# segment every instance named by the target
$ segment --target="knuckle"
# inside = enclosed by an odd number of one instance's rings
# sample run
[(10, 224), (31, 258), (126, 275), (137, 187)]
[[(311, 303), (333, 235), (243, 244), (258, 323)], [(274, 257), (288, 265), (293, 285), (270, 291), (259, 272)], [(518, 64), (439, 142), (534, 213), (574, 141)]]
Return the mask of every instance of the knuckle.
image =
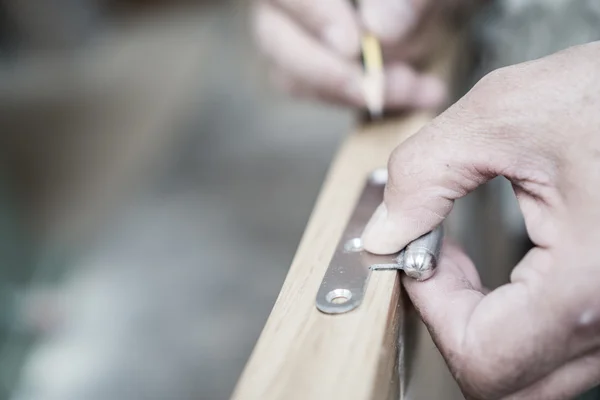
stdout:
[(478, 85), (486, 87), (500, 88), (504, 86), (506, 83), (511, 81), (514, 77), (514, 66), (508, 66), (495, 69), (490, 72), (481, 79), (476, 86)]
[[(418, 154), (419, 142), (414, 137), (409, 139), (395, 149), (390, 156), (388, 163), (388, 171), (390, 171), (389, 182), (388, 180), (389, 185), (393, 190), (397, 191), (404, 187), (406, 182), (419, 176), (423, 172), (424, 164)], [(401, 180), (403, 184), (399, 184)]]
[[(484, 77), (461, 99), (453, 105), (434, 122), (438, 127), (448, 131), (459, 131), (461, 141), (469, 143), (469, 147), (477, 147), (488, 152), (492, 150), (496, 152), (503, 151), (507, 146), (511, 147), (516, 139), (522, 139), (521, 130), (508, 129), (516, 118), (522, 118), (520, 107), (525, 100), (521, 97), (520, 83), (523, 79), (513, 67), (505, 67), (493, 71)], [(467, 154), (467, 158), (472, 158), (474, 154)]]
[(392, 152), (389, 158), (388, 163), (388, 171), (391, 171), (395, 172), (400, 163), (402, 159), (402, 152), (403, 146), (397, 146)]
[(491, 118), (496, 117), (498, 113), (508, 103), (504, 100), (507, 93), (506, 87), (511, 81), (509, 67), (505, 67), (493, 71), (483, 77), (480, 81), (476, 83), (469, 93), (464, 98), (463, 106), (470, 109), (473, 113), (481, 117)]
[(493, 368), (487, 360), (480, 356), (472, 354), (463, 353), (455, 356), (453, 362), (449, 363), (451, 371), (463, 393), (470, 399), (476, 400), (479, 399), (490, 399), (497, 398), (501, 395), (498, 389), (498, 383), (495, 378)]
[[(580, 352), (581, 347), (587, 349), (600, 347), (600, 301), (597, 297), (597, 290), (592, 288), (596, 286), (593, 281), (587, 278), (585, 282), (581, 281), (578, 285), (580, 288), (578, 298), (573, 298), (565, 299), (564, 302), (568, 304), (568, 309), (564, 318), (564, 324), (572, 342), (571, 347)], [(557, 281), (553, 286), (557, 286), (561, 283)]]

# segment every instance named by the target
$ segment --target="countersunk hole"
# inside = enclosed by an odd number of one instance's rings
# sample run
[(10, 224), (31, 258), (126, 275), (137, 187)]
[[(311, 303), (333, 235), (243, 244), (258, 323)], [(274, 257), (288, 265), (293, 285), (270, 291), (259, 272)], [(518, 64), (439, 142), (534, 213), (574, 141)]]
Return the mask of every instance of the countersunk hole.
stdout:
[(361, 238), (355, 238), (351, 239), (345, 243), (344, 248), (347, 252), (359, 252), (363, 250)]
[(336, 289), (331, 291), (326, 295), (326, 300), (330, 303), (340, 305), (340, 304), (344, 304), (349, 301), (352, 297), (352, 292), (346, 289)]

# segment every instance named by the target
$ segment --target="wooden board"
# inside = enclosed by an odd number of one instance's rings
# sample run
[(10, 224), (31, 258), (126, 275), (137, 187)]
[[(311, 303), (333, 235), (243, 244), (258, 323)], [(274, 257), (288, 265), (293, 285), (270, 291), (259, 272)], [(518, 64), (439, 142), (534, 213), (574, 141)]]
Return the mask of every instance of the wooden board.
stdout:
[[(405, 374), (404, 364), (399, 366), (399, 350), (403, 346), (405, 337), (398, 334), (403, 328), (405, 318), (398, 273), (394, 271), (380, 271), (371, 275), (362, 305), (347, 314), (327, 315), (316, 310), (315, 301), (317, 292), (332, 256), (369, 173), (377, 168), (386, 166), (391, 151), (404, 140), (414, 133), (433, 117), (435, 113), (413, 113), (402, 118), (372, 126), (360, 128), (343, 143), (332, 165), (289, 272), (269, 318), (233, 394), (233, 400), (320, 400), (333, 399), (356, 400), (393, 400), (403, 397), (399, 377)], [(429, 387), (436, 386), (447, 400), (462, 397), (423, 326), (411, 323), (409, 331), (417, 332), (418, 339), (411, 344), (410, 354), (419, 354), (418, 360), (409, 359), (426, 382), (419, 378), (414, 381), (428, 390), (416, 392), (410, 384), (406, 392), (413, 398), (422, 398), (421, 393), (433, 394)], [(448, 31), (438, 37), (436, 57), (432, 60), (430, 71), (450, 81), (463, 66), (459, 63), (462, 47), (461, 32)]]
[(419, 114), (411, 116), (400, 122), (390, 123), (361, 130), (346, 140), (332, 166), (285, 282), (267, 323), (234, 393), (233, 399), (354, 399), (385, 399), (398, 398), (395, 367), (398, 357), (397, 335), (402, 318), (399, 278), (396, 272), (379, 272), (371, 275), (363, 304), (352, 312), (340, 315), (321, 314), (315, 307), (315, 296), (341, 234), (360, 194), (367, 175), (375, 168), (385, 166), (390, 152), (403, 140), (415, 132), (430, 119), (431, 115)]

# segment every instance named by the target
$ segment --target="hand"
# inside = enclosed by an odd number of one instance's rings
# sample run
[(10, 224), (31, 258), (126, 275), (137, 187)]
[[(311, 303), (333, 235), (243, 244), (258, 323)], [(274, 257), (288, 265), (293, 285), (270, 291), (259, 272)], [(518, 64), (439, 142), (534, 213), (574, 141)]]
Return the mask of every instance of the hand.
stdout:
[(446, 91), (443, 83), (437, 78), (417, 72), (411, 65), (422, 58), (439, 38), (435, 36), (436, 26), (451, 8), (458, 8), (457, 4), (466, 4), (469, 0), (362, 0), (360, 11), (355, 11), (350, 0), (258, 0), (255, 11), (255, 30), (260, 47), (270, 60), (274, 81), (285, 90), (295, 95), (312, 97), (336, 103), (361, 107), (366, 106), (362, 90), (362, 68), (359, 61), (361, 25), (378, 36), (384, 46), (386, 82), (385, 105), (388, 110), (409, 107), (437, 107), (445, 100)]
[(437, 273), (431, 280), (422, 283), (405, 279), (403, 284), (465, 394), (475, 399), (569, 399), (600, 382), (600, 41), (564, 51), (546, 58), (498, 70), (485, 77), (467, 95), (395, 150), (389, 162), (390, 176), (383, 205), (376, 211), (363, 236), (365, 248), (376, 253), (392, 253), (443, 221), (452, 209), (453, 202), (495, 176), (504, 176), (511, 181), (523, 213), (528, 233), (535, 246), (514, 269), (509, 283), (485, 295), (475, 268), (465, 254), (453, 246), (445, 246)]

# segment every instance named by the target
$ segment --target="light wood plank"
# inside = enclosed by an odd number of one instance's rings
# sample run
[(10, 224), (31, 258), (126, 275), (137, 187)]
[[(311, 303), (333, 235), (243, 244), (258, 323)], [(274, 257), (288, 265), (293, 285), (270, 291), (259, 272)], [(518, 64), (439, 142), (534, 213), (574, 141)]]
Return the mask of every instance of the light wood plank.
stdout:
[[(333, 399), (356, 400), (394, 400), (401, 397), (398, 382), (404, 371), (398, 371), (399, 338), (398, 331), (403, 328), (404, 316), (399, 277), (396, 272), (388, 271), (371, 274), (363, 303), (348, 314), (332, 315), (321, 314), (315, 307), (315, 297), (336, 246), (370, 172), (385, 165), (392, 150), (432, 118), (434, 113), (415, 113), (396, 120), (361, 128), (344, 142), (332, 165), (291, 267), (270, 316), (233, 394), (233, 400), (320, 400)], [(432, 61), (431, 71), (448, 80), (455, 76), (460, 65), (457, 61), (462, 49), (459, 31), (439, 36), (437, 58)]]
[(289, 272), (274, 308), (234, 394), (233, 399), (387, 399), (397, 397), (392, 382), (396, 379), (394, 367), (397, 359), (397, 334), (402, 312), (399, 302), (400, 288), (397, 272), (372, 273), (363, 304), (352, 312), (340, 315), (324, 315), (315, 309), (315, 296), (341, 234), (359, 196), (368, 173), (374, 169), (385, 165), (390, 153), (396, 145), (420, 128), (432, 116), (425, 114), (409, 116), (400, 123), (391, 123), (362, 130), (349, 138), (342, 147), (332, 167)]

